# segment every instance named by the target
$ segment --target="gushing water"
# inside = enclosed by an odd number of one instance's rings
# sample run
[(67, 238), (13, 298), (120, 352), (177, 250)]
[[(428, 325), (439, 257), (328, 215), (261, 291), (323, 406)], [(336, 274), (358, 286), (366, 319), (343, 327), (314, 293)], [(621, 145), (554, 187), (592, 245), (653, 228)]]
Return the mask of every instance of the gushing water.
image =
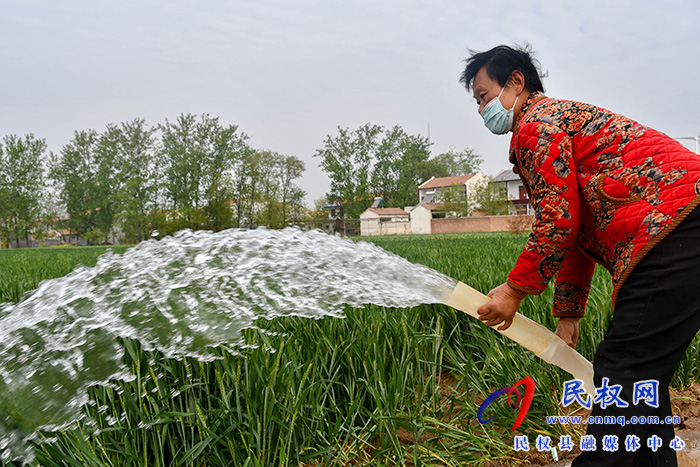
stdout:
[(184, 231), (158, 241), (146, 241), (120, 255), (102, 254), (94, 268), (81, 266), (63, 278), (44, 281), (17, 304), (0, 304), (0, 458), (29, 455), (25, 443), (38, 429), (55, 430), (67, 427), (79, 419), (90, 386), (133, 377), (122, 361), (123, 349), (117, 342), (118, 337), (136, 339), (148, 350), (156, 349), (173, 358), (192, 357), (207, 360), (215, 358), (206, 348), (226, 344), (231, 349), (244, 344), (242, 330), (253, 327), (256, 320), (295, 315), (308, 318), (341, 317), (344, 304), (359, 306), (370, 303), (391, 307), (406, 307), (439, 302), (457, 285), (454, 280), (425, 266), (417, 265), (366, 242), (354, 242), (317, 231), (305, 232), (291, 228), (283, 230), (229, 230), (217, 233)]

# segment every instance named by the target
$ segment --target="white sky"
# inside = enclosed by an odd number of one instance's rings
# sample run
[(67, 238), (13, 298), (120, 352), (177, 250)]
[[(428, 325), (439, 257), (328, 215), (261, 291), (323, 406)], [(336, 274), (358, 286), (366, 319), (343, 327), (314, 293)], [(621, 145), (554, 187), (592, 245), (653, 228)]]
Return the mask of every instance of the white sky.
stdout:
[(57, 153), (73, 136), (74, 131), (92, 128), (102, 132), (106, 125), (143, 117), (152, 126), (183, 113), (207, 113), (251, 136), (251, 146), (300, 157), (308, 168), (301, 182), (309, 205), (328, 191), (329, 181), (312, 155), (339, 126), (354, 129), (368, 122), (388, 126), (399, 124), (410, 134), (430, 134), (434, 156), (450, 148), (472, 148), (486, 160), (482, 170), (490, 176), (509, 166), (506, 155), (510, 136), (494, 136), (484, 127), (472, 99), (457, 81), (469, 49), (485, 50), (499, 44), (531, 43), (548, 77), (544, 81), (548, 96), (589, 102), (626, 115), (675, 137), (700, 135), (699, 61), (697, 46), (700, 41), (700, 3), (688, 0), (588, 1), (451, 1), (271, 0), (265, 1), (103, 0), (0, 0), (0, 135), (33, 133)]

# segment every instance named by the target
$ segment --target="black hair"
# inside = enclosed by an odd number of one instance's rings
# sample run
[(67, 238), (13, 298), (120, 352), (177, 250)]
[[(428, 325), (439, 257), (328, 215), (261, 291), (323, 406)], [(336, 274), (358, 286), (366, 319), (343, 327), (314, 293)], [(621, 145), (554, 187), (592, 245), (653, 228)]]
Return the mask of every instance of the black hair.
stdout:
[(471, 56), (465, 60), (466, 66), (459, 80), (469, 92), (472, 86), (474, 78), (481, 68), (486, 67), (486, 72), (489, 77), (497, 81), (500, 86), (505, 86), (513, 71), (519, 70), (524, 76), (525, 80), (524, 87), (532, 92), (537, 91), (544, 92), (539, 69), (539, 63), (534, 57), (530, 45), (526, 43), (525, 45), (512, 47), (504, 45), (500, 45), (484, 52), (469, 51)]

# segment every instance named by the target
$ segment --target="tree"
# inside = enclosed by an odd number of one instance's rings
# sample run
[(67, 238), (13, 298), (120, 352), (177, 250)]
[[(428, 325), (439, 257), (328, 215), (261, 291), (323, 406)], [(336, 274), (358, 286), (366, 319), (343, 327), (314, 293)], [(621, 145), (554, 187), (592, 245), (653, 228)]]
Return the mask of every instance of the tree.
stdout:
[(281, 221), (283, 226), (287, 226), (290, 221), (295, 222), (300, 220), (297, 214), (299, 210), (297, 208), (301, 203), (306, 193), (294, 183), (295, 180), (301, 178), (305, 169), (305, 164), (298, 158), (294, 156), (283, 156), (280, 161), (279, 175), (281, 214)]
[(79, 236), (97, 227), (96, 214), (101, 203), (99, 197), (100, 191), (97, 184), (97, 178), (98, 164), (96, 160), (96, 149), (99, 137), (96, 131), (91, 129), (86, 131), (76, 131), (72, 140), (64, 146), (58, 155), (52, 154), (50, 164), (50, 176), (55, 182), (58, 187), (61, 200), (65, 206), (69, 217), (67, 224), (70, 230)]
[(0, 144), (0, 248), (6, 248), (9, 246), (10, 236), (12, 230), (11, 213), (10, 207), (12, 198), (11, 193), (10, 180), (6, 170), (7, 165), (2, 144)]
[(122, 134), (120, 128), (110, 124), (103, 134), (99, 134), (93, 129), (76, 132), (73, 139), (56, 155), (52, 154), (50, 165), (50, 176), (57, 185), (61, 199), (69, 216), (68, 225), (69, 229), (87, 240), (89, 244), (98, 243), (106, 243), (115, 226), (115, 217), (120, 209), (118, 201), (123, 182), (123, 176), (121, 172), (120, 157)]
[(270, 151), (258, 151), (258, 150), (249, 149), (234, 167), (231, 186), (233, 191), (235, 220), (234, 224), (239, 227), (253, 227), (259, 224), (265, 224), (268, 216), (266, 212), (269, 204), (273, 202), (276, 189), (272, 184), (274, 176), (274, 166), (277, 162), (277, 154)]
[(304, 163), (295, 156), (286, 156), (269, 150), (251, 151), (236, 171), (236, 179), (234, 185), (236, 196), (236, 212), (239, 225), (251, 227), (257, 225), (263, 225), (270, 228), (276, 228), (283, 227), (295, 220), (294, 216), (298, 211), (294, 204), (300, 202), (305, 194), (293, 181), (302, 176), (304, 169)]
[(341, 201), (344, 215), (348, 217), (358, 217), (371, 203), (373, 198), (378, 195), (384, 196), (384, 203), (387, 207), (392, 206), (402, 207), (416, 203), (417, 188), (426, 170), (429, 159), (429, 140), (419, 135), (409, 135), (398, 125), (388, 130), (376, 125), (367, 124), (353, 132), (340, 128), (337, 136), (327, 136), (324, 148), (317, 150), (315, 156), (321, 158), (321, 166), (331, 180), (331, 190), (327, 197), (330, 202)]
[(200, 207), (199, 197), (202, 174), (201, 162), (198, 158), (198, 152), (195, 148), (195, 133), (196, 117), (191, 114), (181, 114), (173, 124), (166, 119), (165, 124), (158, 127), (162, 131), (160, 154), (164, 174), (163, 186), (166, 197), (170, 202), (174, 212), (184, 216), (192, 228), (192, 223), (194, 215), (194, 211)]
[(489, 182), (476, 187), (474, 200), (476, 205), (476, 209), (490, 215), (503, 215), (508, 214), (510, 203), (507, 198), (507, 194), (504, 186), (499, 183), (491, 183)]
[(127, 240), (129, 243), (147, 239), (154, 226), (150, 224), (152, 212), (157, 209), (157, 202), (158, 184), (160, 169), (155, 152), (155, 129), (148, 127), (144, 119), (135, 119), (129, 122), (121, 123), (118, 129), (119, 144), (116, 164), (116, 171), (118, 175), (118, 189), (115, 194), (119, 222)]
[(182, 221), (181, 227), (196, 228), (205, 224), (210, 228), (219, 229), (229, 227), (231, 223), (230, 201), (232, 193), (232, 179), (237, 165), (247, 158), (249, 151), (247, 135), (237, 133), (237, 126), (222, 127), (217, 118), (212, 118), (203, 113), (199, 121), (193, 114), (181, 114), (174, 123), (168, 121), (159, 127), (162, 134), (162, 143), (159, 152), (163, 166), (164, 191), (176, 217), (180, 217)]
[(251, 195), (251, 199), (259, 208), (254, 217), (256, 224), (263, 225), (269, 228), (280, 228), (288, 225), (299, 218), (299, 205), (305, 194), (293, 181), (302, 176), (304, 169), (304, 163), (294, 156), (286, 156), (272, 151), (259, 151), (257, 161), (257, 168), (253, 173), (257, 175), (258, 179), (253, 181), (251, 176), (250, 185), (258, 187), (257, 196)]
[(356, 217), (368, 207), (373, 196), (369, 191), (371, 164), (378, 146), (377, 138), (383, 130), (382, 127), (368, 123), (354, 131), (338, 127), (338, 136), (327, 135), (323, 148), (317, 150), (314, 156), (321, 159), (320, 167), (328, 174), (331, 184), (327, 197), (330, 202), (342, 202), (344, 215), (348, 217)]
[(235, 163), (233, 170), (232, 183), (233, 215), (233, 226), (240, 227), (252, 225), (252, 217), (249, 222), (246, 217), (252, 208), (247, 206), (249, 184), (248, 173), (250, 169), (251, 158), (256, 157), (254, 151), (250, 151), (245, 154), (243, 158)]
[(18, 246), (21, 237), (29, 242), (29, 234), (41, 211), (41, 204), (44, 188), (43, 159), (46, 148), (45, 139), (36, 139), (33, 134), (26, 134), (22, 139), (13, 134), (3, 137), (4, 147), (0, 144), (0, 237), (6, 239), (0, 241), (6, 244), (8, 240), (13, 233)]
[(421, 136), (409, 135), (398, 125), (386, 132), (379, 146), (372, 176), (372, 184), (374, 192), (384, 198), (384, 205), (402, 207), (415, 204), (418, 186), (422, 180), (423, 174), (423, 167), (428, 163), (429, 155), (429, 140)]
[(46, 189), (42, 192), (41, 209), (40, 216), (32, 234), (34, 240), (42, 242), (53, 235), (48, 235), (48, 231), (53, 231), (59, 227), (62, 222), (60, 218), (61, 208), (61, 204), (56, 190), (49, 186), (49, 179), (45, 178), (47, 185)]
[(252, 198), (253, 202), (258, 204), (260, 208), (256, 217), (256, 224), (263, 225), (267, 227), (279, 227), (278, 203), (279, 195), (278, 174), (283, 156), (275, 152), (265, 150), (259, 152), (259, 156), (257, 162), (258, 166), (255, 172), (257, 175), (256, 185), (258, 186), (258, 196)]
[(118, 195), (121, 190), (123, 181), (118, 163), (120, 158), (122, 134), (121, 129), (113, 125), (108, 125), (105, 131), (98, 136), (95, 148), (94, 168), (95, 172), (94, 185), (95, 205), (94, 220), (95, 224), (94, 229), (90, 230), (90, 235), (86, 239), (90, 243), (107, 243), (109, 237), (113, 230), (115, 222), (115, 216), (119, 210), (118, 201)]
[(256, 207), (260, 200), (261, 196), (260, 194), (261, 190), (260, 184), (261, 176), (261, 158), (264, 157), (260, 152), (251, 151), (244, 160), (238, 172), (239, 179), (236, 185), (238, 189), (237, 191), (239, 207), (238, 211), (239, 215), (238, 220), (239, 226), (252, 227), (256, 226)]
[(469, 198), (465, 193), (465, 189), (464, 185), (454, 185), (450, 187), (444, 187), (440, 189), (440, 193), (443, 203), (443, 209), (448, 217), (461, 217), (468, 216), (472, 211), (472, 205)]
[(220, 124), (218, 118), (211, 118), (207, 115), (203, 115), (198, 129), (199, 141), (204, 163), (203, 172), (203, 188), (205, 193), (207, 220), (208, 227), (216, 231), (231, 227), (233, 215), (231, 203), (233, 192), (234, 167), (250, 154), (251, 149), (248, 144), (249, 136), (238, 132), (238, 126), (234, 125), (224, 126)]
[(463, 175), (474, 174), (480, 171), (480, 167), (483, 162), (483, 158), (473, 152), (473, 150), (468, 148), (458, 152), (453, 146), (448, 151), (437, 156), (432, 159), (431, 167), (435, 172), (432, 176), (439, 177), (458, 176)]

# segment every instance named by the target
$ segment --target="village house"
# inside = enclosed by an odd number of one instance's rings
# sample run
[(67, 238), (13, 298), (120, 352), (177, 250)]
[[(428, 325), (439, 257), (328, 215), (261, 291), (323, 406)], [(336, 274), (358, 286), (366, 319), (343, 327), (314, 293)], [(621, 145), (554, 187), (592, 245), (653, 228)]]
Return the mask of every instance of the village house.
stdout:
[(415, 206), (405, 207), (405, 211), (409, 213), (411, 229), (411, 233), (416, 234), (431, 234), (431, 224), (433, 216), (433, 212), (436, 208), (436, 204), (421, 203)]
[(360, 229), (361, 235), (393, 235), (408, 234), (412, 233), (409, 213), (400, 208), (369, 208), (360, 215)]
[[(431, 224), (434, 212), (446, 199), (454, 195), (458, 198), (451, 201), (467, 201), (472, 199), (478, 187), (488, 182), (488, 177), (480, 173), (460, 176), (431, 178), (418, 187), (418, 204), (414, 206), (408, 206), (403, 209), (397, 208), (381, 208), (382, 197), (375, 198), (373, 205), (360, 215), (361, 223), (360, 227), (361, 235), (375, 235), (424, 234), (431, 233)], [(449, 197), (446, 191), (452, 190)]]
[(418, 187), (418, 203), (433, 204), (440, 203), (445, 201), (445, 192), (449, 189), (458, 189), (459, 194), (467, 199), (473, 198), (478, 187), (490, 181), (483, 173), (479, 172), (476, 174), (471, 174), (458, 176), (444, 177), (432, 177)]
[[(382, 198), (376, 197), (373, 205), (361, 214), (361, 235), (384, 235), (506, 231), (527, 229), (532, 221), (532, 212), (527, 194), (519, 177), (510, 170), (502, 170), (492, 181), (481, 173), (451, 177), (431, 178), (418, 187), (418, 203), (414, 206), (408, 206), (402, 208), (382, 208)], [(496, 183), (511, 203), (511, 215), (487, 215), (473, 211), (477, 189), (488, 183)], [(457, 212), (445, 212), (450, 203), (461, 203), (466, 202), (471, 205), (466, 212), (461, 209)]]
[(504, 191), (506, 195), (506, 199), (510, 201), (511, 207), (509, 214), (514, 214), (521, 215), (525, 214), (529, 215), (533, 214), (533, 210), (529, 200), (528, 194), (519, 176), (511, 170), (506, 169), (498, 173), (491, 181), (492, 184), (503, 186)]

